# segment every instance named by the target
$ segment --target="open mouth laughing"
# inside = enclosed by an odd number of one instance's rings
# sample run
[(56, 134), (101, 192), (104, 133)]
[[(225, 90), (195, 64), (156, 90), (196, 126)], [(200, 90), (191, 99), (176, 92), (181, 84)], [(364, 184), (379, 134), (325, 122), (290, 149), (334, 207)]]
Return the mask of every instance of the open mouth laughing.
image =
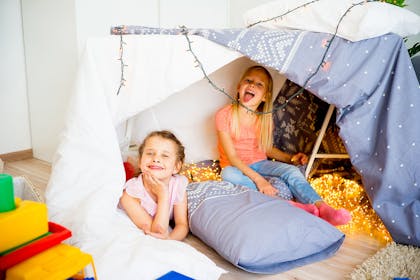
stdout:
[(245, 102), (247, 102), (251, 100), (255, 95), (253, 92), (247, 91), (244, 93), (243, 100)]

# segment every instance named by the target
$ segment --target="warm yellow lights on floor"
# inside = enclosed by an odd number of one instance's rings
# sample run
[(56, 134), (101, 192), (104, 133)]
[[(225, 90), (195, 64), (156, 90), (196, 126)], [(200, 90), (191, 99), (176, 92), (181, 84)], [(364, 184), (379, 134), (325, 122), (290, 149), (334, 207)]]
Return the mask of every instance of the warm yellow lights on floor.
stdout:
[[(383, 243), (388, 243), (393, 240), (379, 217), (372, 208), (370, 204), (367, 196), (362, 186), (355, 181), (344, 178), (337, 174), (325, 174), (320, 177), (308, 180), (313, 187), (328, 204), (335, 208), (344, 208), (351, 212), (352, 216), (352, 220), (348, 225), (337, 227), (348, 235), (362, 233), (367, 234)], [(181, 173), (189, 178), (190, 181), (198, 182), (210, 180), (221, 180), (219, 173), (220, 169), (216, 161), (194, 164), (188, 164)]]
[(195, 163), (187, 164), (184, 168), (181, 174), (186, 176), (190, 181), (191, 182), (198, 182), (212, 180), (220, 181), (221, 179), (219, 172), (220, 174), (220, 168), (217, 161), (205, 161), (207, 162)]
[(344, 208), (351, 212), (352, 216), (352, 221), (348, 224), (344, 226), (339, 226), (338, 228), (347, 234), (365, 233), (384, 243), (388, 243), (392, 241), (392, 238), (379, 217), (372, 208), (363, 187), (356, 182), (352, 180), (342, 178), (340, 175), (332, 174), (326, 174), (321, 177), (309, 180), (313, 187), (328, 204), (335, 208)]

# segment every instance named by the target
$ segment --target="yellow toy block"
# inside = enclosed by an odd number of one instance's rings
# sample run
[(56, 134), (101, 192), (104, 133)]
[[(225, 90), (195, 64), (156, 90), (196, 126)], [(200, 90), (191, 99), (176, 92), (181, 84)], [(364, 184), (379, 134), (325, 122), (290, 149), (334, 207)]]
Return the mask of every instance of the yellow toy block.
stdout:
[[(91, 255), (84, 253), (78, 248), (65, 244), (61, 243), (12, 267), (6, 271), (6, 280), (37, 280), (41, 279), (46, 280), (67, 279), (75, 276), (79, 277), (94, 276), (93, 279), (97, 279), (95, 269)], [(91, 276), (83, 274), (88, 265), (92, 266)]]
[(45, 204), (27, 200), (21, 200), (17, 197), (15, 201), (16, 206), (15, 210), (0, 213), (0, 253), (1, 253), (16, 247), (33, 240), (47, 233), (48, 233), (48, 223), (47, 208)]

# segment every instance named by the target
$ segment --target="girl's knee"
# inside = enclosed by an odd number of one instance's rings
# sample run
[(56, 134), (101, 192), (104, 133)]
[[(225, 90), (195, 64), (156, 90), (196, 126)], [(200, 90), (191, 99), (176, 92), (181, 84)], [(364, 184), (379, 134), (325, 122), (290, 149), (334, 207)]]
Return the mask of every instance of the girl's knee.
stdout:
[(221, 171), (221, 176), (222, 180), (230, 182), (236, 185), (239, 185), (247, 187), (253, 189), (257, 189), (254, 182), (248, 177), (242, 173), (239, 169), (232, 167), (226, 167)]
[(223, 168), (221, 172), (221, 176), (223, 180), (225, 180), (229, 181), (237, 177), (238, 177), (237, 171), (233, 168), (229, 166), (224, 168)]

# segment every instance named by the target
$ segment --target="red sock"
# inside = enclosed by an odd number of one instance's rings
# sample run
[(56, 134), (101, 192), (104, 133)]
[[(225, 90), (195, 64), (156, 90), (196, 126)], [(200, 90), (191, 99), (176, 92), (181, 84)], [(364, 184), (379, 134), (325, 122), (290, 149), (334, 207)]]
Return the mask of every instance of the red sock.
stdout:
[(302, 209), (316, 216), (319, 216), (319, 211), (317, 207), (313, 204), (304, 204), (292, 201), (289, 201), (290, 204), (294, 206)]
[(344, 209), (335, 209), (325, 203), (321, 203), (318, 207), (319, 211), (319, 217), (325, 220), (334, 226), (343, 225), (347, 224), (351, 219), (352, 218), (350, 212)]

